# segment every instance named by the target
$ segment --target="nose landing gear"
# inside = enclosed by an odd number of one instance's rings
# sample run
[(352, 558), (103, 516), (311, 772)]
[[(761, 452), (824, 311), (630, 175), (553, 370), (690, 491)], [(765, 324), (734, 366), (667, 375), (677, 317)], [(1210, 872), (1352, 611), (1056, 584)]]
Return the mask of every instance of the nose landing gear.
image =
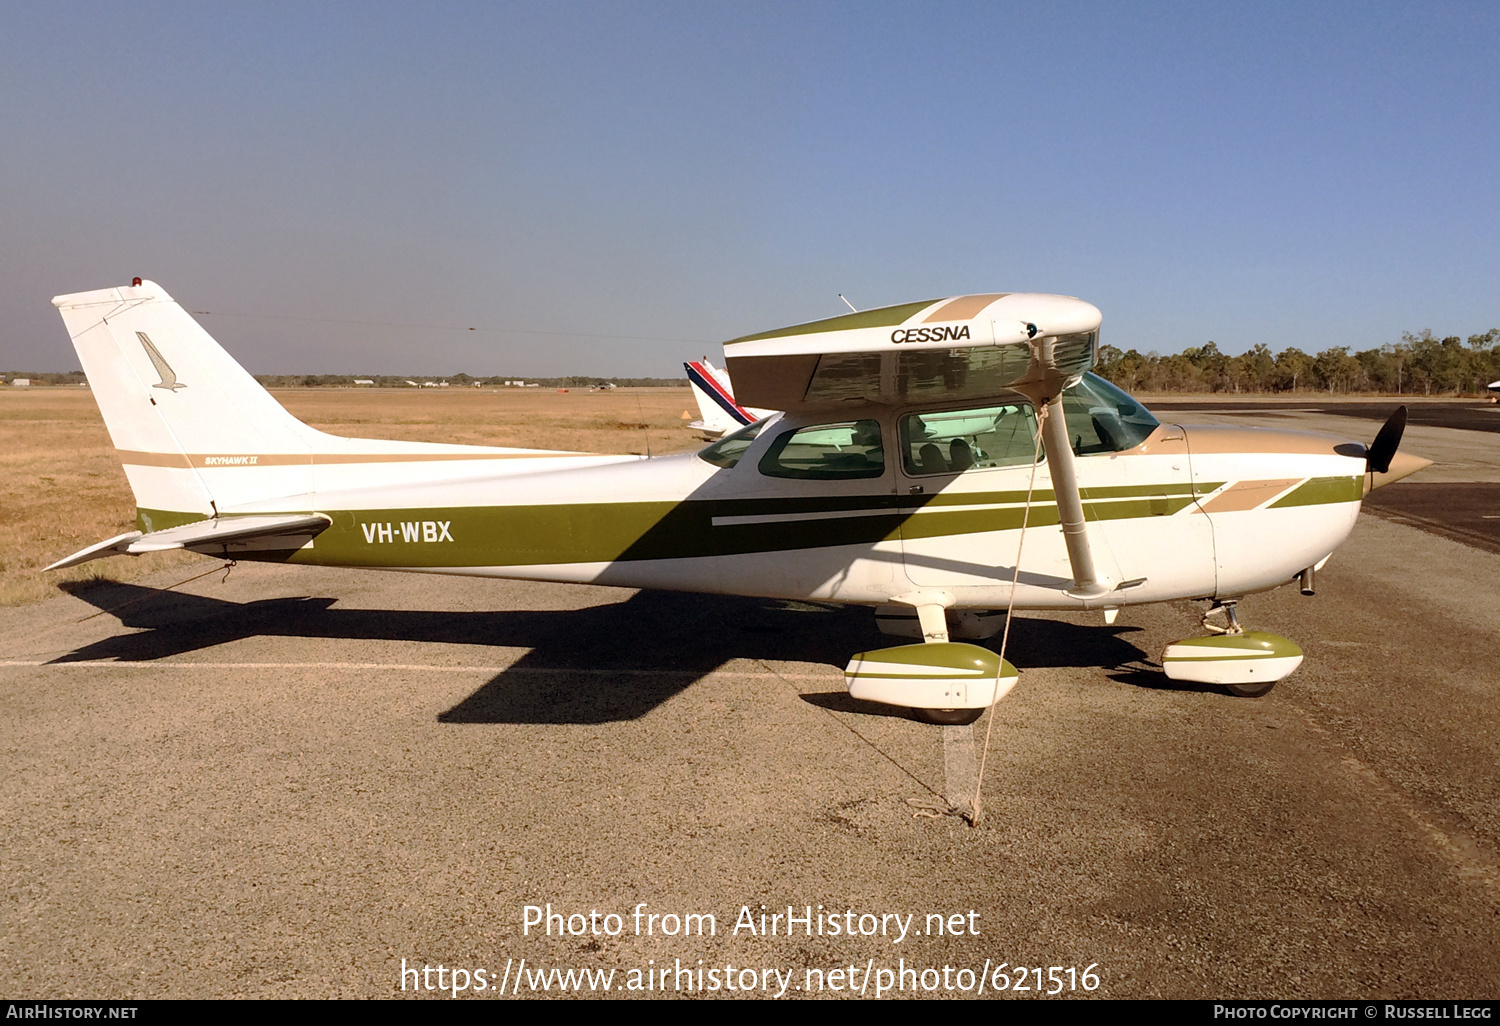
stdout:
[[(1185, 680), (1222, 686), (1232, 695), (1249, 698), (1262, 697), (1299, 666), (1303, 658), (1301, 648), (1287, 638), (1264, 631), (1247, 631), (1239, 625), (1234, 600), (1213, 604), (1203, 615), (1200, 626), (1212, 633), (1208, 636), (1186, 639), (1167, 646), (1160, 661), (1169, 679)], [(1226, 622), (1222, 626), (1210, 619), (1221, 612)]]

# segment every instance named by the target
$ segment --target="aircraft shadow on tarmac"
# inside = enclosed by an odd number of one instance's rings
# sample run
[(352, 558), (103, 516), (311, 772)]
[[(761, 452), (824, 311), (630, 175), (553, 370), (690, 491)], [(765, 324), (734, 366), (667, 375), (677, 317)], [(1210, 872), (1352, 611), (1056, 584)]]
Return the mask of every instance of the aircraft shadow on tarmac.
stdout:
[[(604, 723), (638, 718), (731, 660), (794, 661), (827, 664), (835, 674), (855, 651), (890, 644), (876, 631), (870, 609), (788, 601), (664, 592), (636, 592), (618, 603), (558, 611), (420, 611), (397, 609), (339, 609), (333, 597), (290, 597), (240, 603), (114, 582), (69, 582), (62, 589), (114, 616), (135, 632), (106, 638), (54, 659), (55, 663), (101, 660), (135, 662), (161, 660), (254, 637), (275, 637), (383, 642), (426, 642), (528, 649), (527, 653), (437, 719), (447, 723)], [(1161, 674), (1131, 672), (1148, 658), (1122, 635), (1139, 629), (1126, 626), (1081, 626), (1049, 620), (1017, 618), (1012, 631), (1008, 655), (1018, 667), (1101, 667), (1125, 670), (1124, 682), (1160, 687)], [(809, 703), (831, 709), (904, 717), (906, 711), (854, 700), (841, 690), (803, 696)], [(408, 653), (388, 661), (417, 661)]]

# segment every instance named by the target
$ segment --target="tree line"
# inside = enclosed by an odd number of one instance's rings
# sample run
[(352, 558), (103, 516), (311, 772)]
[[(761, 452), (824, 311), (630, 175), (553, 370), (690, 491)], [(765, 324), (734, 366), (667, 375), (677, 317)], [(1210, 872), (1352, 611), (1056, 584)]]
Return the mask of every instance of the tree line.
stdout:
[(1488, 384), (1500, 378), (1500, 328), (1481, 334), (1435, 338), (1430, 330), (1403, 334), (1401, 342), (1351, 353), (1349, 347), (1331, 347), (1313, 355), (1293, 346), (1274, 354), (1266, 344), (1258, 344), (1245, 354), (1232, 356), (1222, 353), (1213, 341), (1177, 354), (1162, 355), (1101, 345), (1096, 372), (1128, 391), (1167, 393), (1188, 392), (1261, 392), (1324, 391), (1333, 394), (1365, 392), (1426, 395), (1483, 393)]

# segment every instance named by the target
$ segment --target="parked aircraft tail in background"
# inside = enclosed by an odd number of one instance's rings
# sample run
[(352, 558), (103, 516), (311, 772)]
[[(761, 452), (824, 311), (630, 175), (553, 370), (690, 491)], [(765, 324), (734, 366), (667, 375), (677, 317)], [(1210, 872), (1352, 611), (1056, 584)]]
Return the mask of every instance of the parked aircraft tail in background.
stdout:
[(763, 418), (774, 411), (743, 407), (735, 401), (731, 382), (726, 371), (714, 367), (706, 358), (683, 364), (700, 413), (700, 420), (691, 423), (687, 426), (711, 441)]

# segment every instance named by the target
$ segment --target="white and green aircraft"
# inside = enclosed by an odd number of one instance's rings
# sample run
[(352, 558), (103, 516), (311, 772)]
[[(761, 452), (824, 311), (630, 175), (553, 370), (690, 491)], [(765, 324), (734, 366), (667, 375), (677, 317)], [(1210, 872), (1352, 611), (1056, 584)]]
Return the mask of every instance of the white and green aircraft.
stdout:
[(1043, 293), (968, 295), (875, 309), (735, 339), (724, 346), (737, 403), (780, 411), (691, 454), (655, 458), (347, 438), (316, 431), (293, 418), (159, 286), (138, 279), (131, 285), (55, 298), (137, 499), (137, 529), (67, 556), (49, 570), (111, 555), (179, 548), (229, 558), (812, 600), (873, 606), (885, 631), (922, 640), (853, 656), (845, 672), (854, 697), (911, 708), (931, 723), (969, 723), (1015, 684), (1016, 670), (989, 649), (957, 640), (993, 637), (1007, 609), (1101, 611), (1108, 622), (1125, 605), (1205, 599), (1208, 635), (1168, 646), (1162, 658), (1167, 675), (1259, 695), (1301, 663), (1300, 649), (1283, 637), (1238, 628), (1235, 601), (1300, 579), (1303, 588), (1349, 533), (1368, 489), (1417, 471), (1429, 461), (1396, 453), (1406, 415), (1399, 409), (1370, 446), (1294, 432), (1164, 425), (1122, 391), (1092, 374), (1101, 317), (1094, 305)]

